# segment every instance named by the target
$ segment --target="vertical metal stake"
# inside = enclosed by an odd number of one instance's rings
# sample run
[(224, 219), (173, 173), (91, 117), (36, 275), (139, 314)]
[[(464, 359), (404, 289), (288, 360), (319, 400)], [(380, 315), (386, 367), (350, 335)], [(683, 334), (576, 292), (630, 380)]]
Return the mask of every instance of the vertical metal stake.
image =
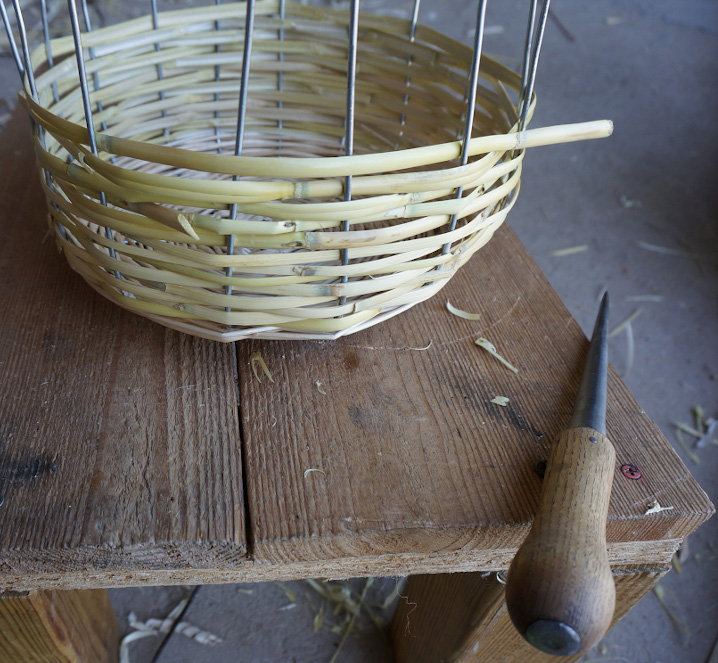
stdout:
[[(158, 30), (158, 23), (157, 0), (151, 0), (151, 7), (153, 26), (153, 30)], [(163, 81), (163, 67), (160, 61), (156, 65), (158, 80)], [(156, 53), (159, 53), (161, 49), (159, 42), (155, 42), (154, 47)], [(165, 101), (165, 94), (164, 90), (160, 90), (159, 97), (161, 101)], [(162, 113), (162, 117), (167, 118), (167, 110), (163, 106)], [(169, 129), (165, 125), (164, 130), (164, 134), (166, 137), (169, 133)]]
[[(220, 112), (217, 108), (214, 112), (215, 122), (215, 134), (218, 154), (222, 152), (219, 123)], [(219, 83), (221, 79), (221, 71), (220, 64), (215, 64), (215, 82)], [(215, 32), (219, 33), (221, 26), (221, 22), (217, 19), (214, 23)], [(215, 46), (215, 53), (219, 54), (221, 51), (221, 46), (218, 38), (218, 42)], [(218, 104), (220, 97), (219, 93), (217, 90), (214, 95), (215, 104)], [(215, 0), (215, 5), (219, 7), (221, 0)]]
[[(477, 15), (477, 19), (470, 78), (469, 89), (467, 93), (467, 106), (464, 131), (462, 142), (460, 166), (468, 164), (468, 152), (474, 118), (478, 83), (480, 62), (483, 44), (483, 37), (485, 21), (486, 0), (480, 0)], [(448, 232), (452, 232), (456, 228), (458, 214), (453, 214), (450, 220)], [(442, 249), (442, 254), (447, 255), (450, 249), (451, 243), (447, 242)], [(463, 196), (463, 186), (459, 186), (455, 196), (457, 200)]]
[[(415, 36), (419, 13), (420, 4), (420, 0), (414, 0), (412, 16), (409, 34), (409, 40), (412, 45), (415, 40)], [(410, 96), (409, 90), (411, 83), (411, 78), (408, 74), (405, 78), (405, 86), (407, 90), (403, 98), (403, 105), (407, 107)], [(404, 111), (400, 118), (400, 123), (402, 127), (399, 133), (401, 137), (403, 134), (403, 128), (406, 122), (406, 114)], [(407, 60), (407, 65), (410, 67), (413, 61), (413, 57), (410, 53)], [(398, 149), (398, 143), (395, 144), (395, 149)]]
[(528, 85), (528, 80), (531, 55), (533, 44), (533, 37), (535, 29), (535, 20), (538, 0), (531, 0), (530, 8), (524, 47), (521, 84), (517, 109), (518, 115), (521, 118), (525, 101), (525, 96)]
[[(94, 156), (98, 156), (98, 151), (93, 116), (84, 60), (84, 54), (81, 39), (77, 9), (75, 0), (68, 0), (68, 6), (70, 14), (80, 86), (83, 102), (83, 106), (91, 151)], [(110, 228), (106, 226), (105, 233), (108, 240), (113, 241), (112, 233)], [(106, 206), (107, 204), (105, 193), (100, 191), (100, 200), (102, 205)], [(109, 255), (116, 260), (116, 254), (114, 248), (108, 247)], [(122, 278), (116, 269), (115, 276), (118, 280)]]
[[(87, 3), (87, 0), (81, 0), (81, 8), (86, 29), (89, 34), (92, 30)], [(93, 73), (93, 82), (94, 90), (97, 91), (101, 89), (98, 72), (95, 70)], [(91, 60), (96, 60), (95, 48), (91, 46), (88, 50), (89, 55)], [(97, 104), (98, 113), (102, 113), (103, 109), (102, 103), (98, 99)], [(102, 131), (106, 131), (107, 127), (105, 122), (103, 119), (100, 124)]]
[[(47, 11), (47, 0), (41, 0), (41, 16), (45, 49), (47, 62), (50, 69), (54, 67), (54, 63), (51, 50), (48, 18)], [(57, 84), (54, 80), (52, 83), (53, 98), (56, 103), (59, 101), (59, 94)]]
[[(282, 67), (284, 60), (283, 41), (284, 43), (284, 29), (283, 22), (285, 18), (285, 0), (280, 0), (279, 16), (282, 23), (278, 32), (278, 39), (280, 43), (278, 58), (280, 64), (277, 79), (278, 91), (281, 93), (283, 89), (283, 71)], [(281, 145), (282, 141), (281, 136), (281, 132), (283, 128), (283, 120), (282, 116), (283, 102), (281, 98), (278, 101), (278, 108), (280, 112), (278, 122), (278, 128), (280, 135), (278, 142), (278, 150), (281, 150)]]
[[(23, 14), (20, 6), (18, 0), (13, 0), (13, 5), (17, 20), (19, 30), (24, 63), (21, 69), (27, 76), (28, 82), (33, 100), (38, 104), (39, 101), (29, 49), (27, 34), (25, 27)], [(32, 119), (31, 120), (32, 127), (37, 131), (38, 140), (43, 150), (46, 150), (45, 130)], [(54, 185), (50, 173), (47, 169), (43, 169), (46, 184), (51, 191), (54, 191)], [(65, 228), (58, 222), (61, 235), (66, 239), (67, 233)], [(54, 210), (58, 211), (57, 205), (53, 201), (51, 205)], [(24, 79), (22, 73), (20, 77)], [(4, 14), (4, 18), (8, 15)]]
[[(347, 85), (345, 131), (344, 141), (345, 145), (345, 154), (353, 157), (354, 143), (355, 100), (356, 80), (356, 69), (358, 34), (359, 10), (359, 0), (351, 0), (349, 32), (349, 43), (347, 63)], [(352, 176), (348, 174), (345, 178), (344, 193), (344, 200), (348, 202), (352, 200)], [(349, 262), (348, 248), (340, 249), (340, 255), (342, 266), (347, 266)], [(343, 220), (341, 226), (342, 232), (349, 232), (349, 220)], [(346, 302), (346, 295), (341, 295), (339, 304), (343, 306)], [(342, 283), (348, 283), (348, 275), (344, 274), (341, 278)]]
[(524, 98), (524, 102), (521, 108), (521, 115), (519, 119), (519, 131), (523, 130), (525, 126), (533, 93), (538, 62), (548, 16), (550, 4), (550, 0), (544, 0), (541, 13), (538, 24), (536, 40), (532, 46), (531, 60), (528, 73)]
[(14, 36), (4, 2), (4, 0), (0, 0), (0, 12), (7, 35), (13, 58), (17, 67), (21, 80), (24, 80), (24, 67), (22, 60), (18, 51)]
[[(255, 0), (247, 0), (246, 5), (245, 34), (241, 75), (236, 136), (235, 148), (234, 152), (235, 156), (242, 156), (246, 116), (251, 53), (254, 22), (254, 14)], [(234, 235), (230, 233), (227, 237), (227, 255), (232, 256), (234, 252)], [(229, 216), (230, 220), (236, 220), (237, 204), (233, 202), (230, 206)], [(233, 267), (229, 265), (226, 269), (226, 275), (231, 278), (233, 274)], [(225, 288), (225, 294), (232, 295), (232, 287), (229, 283)], [(235, 174), (232, 181), (238, 181), (239, 177)], [(231, 311), (231, 307), (224, 307), (227, 312)]]

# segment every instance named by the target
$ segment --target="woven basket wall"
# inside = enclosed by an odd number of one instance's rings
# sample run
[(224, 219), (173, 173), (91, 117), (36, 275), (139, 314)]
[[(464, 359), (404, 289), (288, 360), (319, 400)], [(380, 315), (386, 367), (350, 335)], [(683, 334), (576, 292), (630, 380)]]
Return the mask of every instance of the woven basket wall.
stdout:
[[(99, 156), (90, 151), (72, 37), (52, 40), (53, 67), (48, 68), (44, 46), (33, 50), (39, 103), (24, 93), (23, 102), (43, 132), (35, 132), (35, 145), (53, 230), (69, 263), (93, 288), (125, 308), (191, 334), (228, 341), (252, 335), (270, 338), (330, 338), (364, 328), (434, 295), (465, 262), (490, 239), (516, 201), (525, 146), (598, 136), (596, 128), (545, 129), (516, 133), (519, 76), (484, 55), (468, 164), (459, 166), (471, 49), (420, 25), (412, 41), (408, 21), (363, 15), (359, 24), (353, 156), (344, 156), (348, 13), (287, 2), (285, 20), (278, 17), (279, 2), (257, 2), (242, 156), (234, 156), (244, 30), (244, 4), (223, 4), (161, 14), (156, 29), (150, 16), (82, 35)], [(345, 187), (351, 175), (351, 200), (345, 200)]]

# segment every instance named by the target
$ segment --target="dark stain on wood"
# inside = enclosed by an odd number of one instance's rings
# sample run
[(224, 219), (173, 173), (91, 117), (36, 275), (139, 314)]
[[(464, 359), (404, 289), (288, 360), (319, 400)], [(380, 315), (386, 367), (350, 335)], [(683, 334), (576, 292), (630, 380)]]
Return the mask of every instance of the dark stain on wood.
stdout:
[(360, 361), (356, 353), (351, 351), (346, 353), (343, 362), (345, 368), (350, 371), (355, 371), (359, 367)]
[(0, 484), (8, 483), (12, 484), (21, 483), (28, 483), (38, 478), (42, 475), (56, 472), (58, 467), (56, 462), (49, 457), (41, 454), (38, 454), (19, 459), (13, 459), (0, 454)]
[(5, 495), (9, 486), (24, 485), (31, 484), (43, 475), (54, 474), (58, 468), (57, 462), (48, 456), (37, 454), (18, 459), (14, 459), (4, 454), (0, 454), (0, 507), (5, 503)]
[[(544, 440), (544, 434), (529, 422), (523, 415), (520, 410), (509, 401), (509, 404), (505, 407), (501, 408), (505, 417), (511, 425), (520, 430), (530, 433), (538, 440)], [(494, 404), (489, 403), (487, 406), (487, 413), (489, 409), (489, 406)]]
[(356, 405), (349, 405), (348, 408), (350, 418), (353, 424), (358, 428), (362, 430), (366, 429), (370, 424), (370, 418), (361, 408)]
[(43, 333), (42, 342), (42, 348), (48, 359), (61, 359), (71, 352), (74, 345), (74, 341), (61, 331), (53, 329), (48, 329)]
[(490, 402), (496, 396), (485, 391), (486, 387), (480, 381), (474, 382), (461, 377), (455, 381), (454, 388), (455, 392), (462, 397), (467, 405), (497, 421), (510, 424), (514, 428), (533, 435), (539, 441), (544, 439), (544, 433), (530, 422), (515, 403), (515, 399), (511, 393), (504, 394), (510, 399), (506, 407)]

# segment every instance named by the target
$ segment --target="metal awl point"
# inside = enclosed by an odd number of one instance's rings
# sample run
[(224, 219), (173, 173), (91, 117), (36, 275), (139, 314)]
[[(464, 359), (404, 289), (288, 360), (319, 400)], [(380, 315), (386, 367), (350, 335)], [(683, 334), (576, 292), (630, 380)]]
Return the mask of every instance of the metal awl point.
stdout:
[(606, 412), (607, 373), (608, 363), (607, 357), (608, 353), (607, 343), (608, 331), (609, 296), (606, 291), (602, 299), (592, 335), (584, 369), (574, 407), (570, 428), (577, 428), (586, 427), (591, 428), (605, 436), (606, 432), (605, 416)]

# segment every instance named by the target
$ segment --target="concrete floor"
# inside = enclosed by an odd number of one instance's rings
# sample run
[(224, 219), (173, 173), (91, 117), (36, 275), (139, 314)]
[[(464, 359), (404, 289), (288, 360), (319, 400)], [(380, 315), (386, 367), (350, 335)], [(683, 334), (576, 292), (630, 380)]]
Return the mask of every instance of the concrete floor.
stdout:
[[(711, 443), (691, 451), (693, 458), (677, 445), (673, 421), (692, 423), (692, 407), (702, 405), (707, 415), (718, 417), (717, 266), (716, 230), (718, 129), (714, 120), (718, 111), (718, 4), (711, 0), (592, 0), (554, 0), (537, 81), (539, 104), (533, 127), (609, 117), (615, 124), (615, 134), (608, 140), (536, 149), (527, 156), (520, 198), (508, 220), (586, 332), (594, 318), (599, 293), (608, 286), (612, 296), (614, 325), (639, 310), (631, 326), (635, 349), (631, 362), (626, 332), (611, 339), (611, 360), (647, 413), (655, 420), (715, 503), (718, 499), (718, 447)], [(129, 645), (131, 663), (329, 661), (341, 639), (325, 626), (314, 633), (314, 621), (322, 601), (306, 583), (291, 583), (283, 588), (275, 584), (198, 587), (183, 619), (224, 639), (213, 647), (175, 633), (160, 647), (160, 636), (135, 641)], [(680, 626), (651, 592), (584, 660), (589, 661), (631, 661), (637, 663), (706, 662), (718, 636), (718, 575), (715, 546), (718, 541), (718, 518), (713, 518), (689, 539), (681, 575), (673, 571), (663, 582), (665, 600)], [(521, 52), (527, 1), (489, 2), (485, 49), (517, 62)], [(190, 588), (145, 588), (110, 591), (124, 630), (129, 633), (127, 614), (134, 610), (139, 620), (166, 615)], [(421, 21), (468, 42), (474, 18), (474, 2), (423, 0)], [(379, 663), (391, 660), (386, 633), (363, 617), (355, 634), (349, 637), (336, 660)], [(12, 99), (15, 82), (9, 57), (0, 58), (0, 96)], [(369, 601), (380, 604), (397, 585), (395, 579), (376, 581)], [(555, 257), (554, 250), (586, 244), (587, 251)], [(392, 3), (390, 11), (410, 11), (409, 2)], [(390, 3), (366, 0), (368, 11)], [(377, 609), (376, 618), (386, 621), (390, 612)], [(365, 581), (357, 580), (352, 584), (359, 593)]]

